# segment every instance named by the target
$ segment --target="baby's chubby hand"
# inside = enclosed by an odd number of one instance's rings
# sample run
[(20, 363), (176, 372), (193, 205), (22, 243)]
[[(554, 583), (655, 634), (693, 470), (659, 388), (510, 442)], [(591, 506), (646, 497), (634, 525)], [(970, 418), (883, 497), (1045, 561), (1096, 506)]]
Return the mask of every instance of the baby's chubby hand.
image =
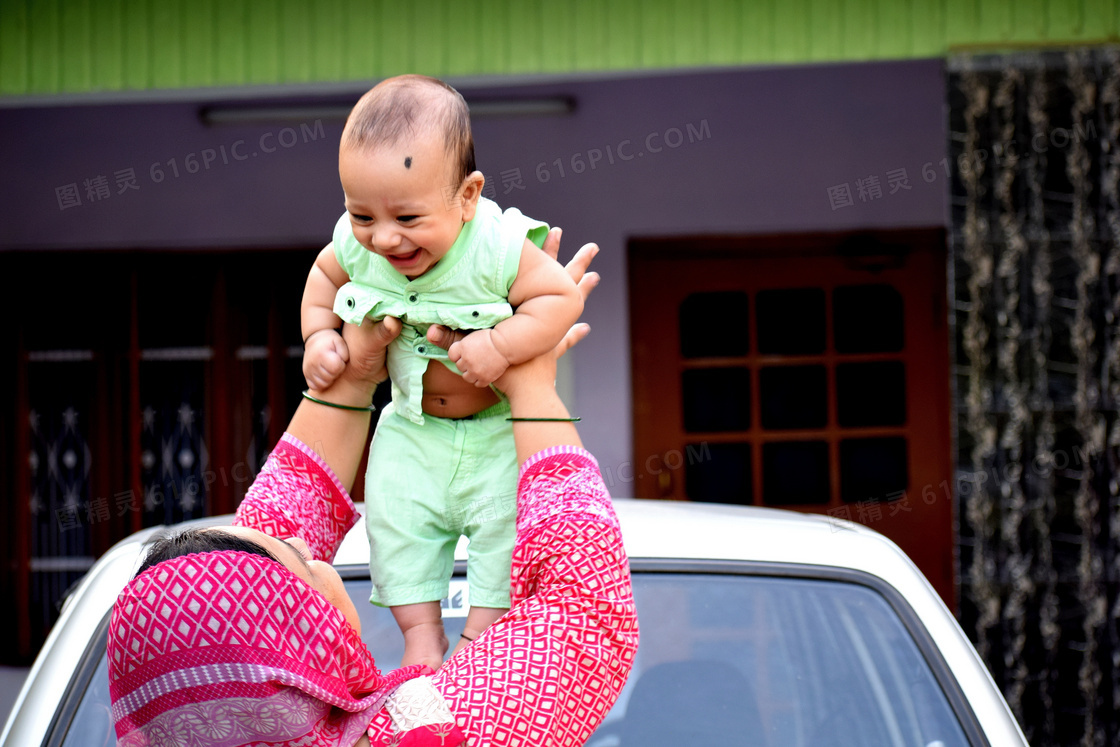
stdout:
[(493, 330), (486, 329), (475, 331), (451, 345), (448, 351), (448, 357), (458, 368), (463, 375), (464, 380), (480, 388), (488, 386), (502, 375), (510, 365), (509, 360), (496, 348)]
[(324, 329), (314, 333), (306, 340), (303, 361), (303, 374), (310, 388), (314, 390), (322, 390), (330, 386), (344, 370), (349, 359), (349, 350), (341, 335), (333, 329)]

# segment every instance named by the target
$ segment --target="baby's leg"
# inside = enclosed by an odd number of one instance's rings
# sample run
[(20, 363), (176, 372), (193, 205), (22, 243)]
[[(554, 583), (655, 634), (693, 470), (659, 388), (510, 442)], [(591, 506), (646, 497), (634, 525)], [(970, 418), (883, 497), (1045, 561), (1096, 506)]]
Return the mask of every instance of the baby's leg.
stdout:
[(448, 647), (448, 642), (442, 623), (440, 602), (435, 601), (396, 606), (390, 608), (404, 636), (405, 644), (402, 666), (417, 664), (426, 664), (434, 671), (440, 667)]
[(506, 608), (496, 608), (472, 606), (469, 610), (463, 634), (456, 646), (453, 655), (466, 646), (509, 610)]
[(392, 403), (383, 410), (373, 439), (366, 476), (366, 525), (370, 543), (371, 603), (389, 607), (405, 639), (403, 665), (426, 664), (434, 670), (441, 665), (448, 646), (441, 619), (440, 599), (446, 595), (453, 566), (453, 550), (458, 536), (442, 529), (440, 512), (446, 508), (440, 497), (445, 494), (455, 463), (445, 457), (454, 429), (437, 418), (429, 418), (425, 425), (416, 424), (397, 414)]
[(509, 413), (508, 404), (493, 407), (491, 416), (468, 422), (468, 437), (471, 450), (470, 501), (465, 512), (463, 533), (470, 538), (467, 572), (471, 605), (466, 621), (463, 638), (456, 642), (455, 653), (461, 650), (508, 611), (510, 600), (511, 557), (516, 530), (518, 466), (511, 425), (506, 419)]

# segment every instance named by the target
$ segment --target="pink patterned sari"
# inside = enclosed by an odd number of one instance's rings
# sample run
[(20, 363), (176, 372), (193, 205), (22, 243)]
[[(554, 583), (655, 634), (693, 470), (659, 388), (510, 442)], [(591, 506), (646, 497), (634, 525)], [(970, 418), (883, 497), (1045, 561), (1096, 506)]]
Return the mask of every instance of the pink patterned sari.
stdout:
[[(613, 509), (593, 458), (581, 449), (555, 448), (531, 458), (522, 468), (513, 570), (514, 608), (430, 678), (416, 679), (430, 670), (414, 666), (382, 675), (362, 641), (335, 607), (283, 566), (261, 556), (232, 551), (193, 554), (156, 564), (132, 581), (119, 597), (111, 618), (108, 647), (113, 718), (121, 747), (352, 746), (365, 731), (374, 745), (583, 745), (621, 693), (636, 654), (638, 631), (626, 559)], [(302, 442), (285, 434), (239, 508), (236, 521), (280, 538), (300, 536), (318, 559), (330, 560), (358, 513), (330, 468)]]
[[(130, 583), (117, 599), (110, 624), (109, 643), (110, 688), (116, 729), (120, 747), (230, 747), (249, 744), (280, 744), (298, 746), (352, 745), (359, 739), (386, 698), (400, 683), (427, 672), (426, 668), (412, 667), (381, 675), (364, 643), (335, 607), (281, 564), (257, 555), (232, 550), (187, 555), (154, 565)], [(328, 466), (298, 440), (285, 436), (243, 501), (235, 521), (281, 537), (300, 535), (318, 559), (330, 560), (358, 513)]]

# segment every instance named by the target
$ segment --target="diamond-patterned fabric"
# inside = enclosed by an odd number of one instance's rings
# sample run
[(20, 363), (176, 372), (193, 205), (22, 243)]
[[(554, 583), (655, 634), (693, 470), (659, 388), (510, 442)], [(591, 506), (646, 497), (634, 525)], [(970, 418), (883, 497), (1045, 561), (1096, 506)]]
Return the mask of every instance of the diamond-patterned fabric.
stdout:
[[(200, 747), (226, 747), (254, 743), (318, 746), (340, 744), (353, 745), (390, 692), (402, 682), (430, 670), (413, 666), (382, 676), (364, 644), (336, 607), (280, 564), (258, 555), (229, 551), (187, 555), (155, 565), (133, 580), (118, 598), (111, 618), (108, 647), (113, 715), (120, 747), (196, 745)], [(329, 560), (357, 515), (350, 499), (324, 463), (305, 446), (287, 435), (274, 451), (239, 509), (237, 522), (283, 537), (299, 534), (320, 559)]]
[(358, 521), (359, 515), (347, 492), (331, 469), (313, 450), (286, 432), (237, 509), (234, 524), (251, 527), (282, 540), (296, 535), (306, 542), (315, 559), (330, 562), (349, 529)]
[[(593, 458), (581, 449), (563, 447), (541, 452), (523, 465), (518, 502), (518, 534), (513, 560), (514, 608), (431, 677), (456, 722), (398, 731), (385, 704), (401, 684), (430, 670), (413, 666), (382, 676), (364, 645), (335, 607), (282, 566), (258, 555), (227, 551), (188, 555), (153, 566), (127, 585), (113, 609), (108, 644), (113, 715), (121, 747), (276, 745), (311, 747), (353, 744), (367, 727), (373, 745), (458, 745), (517, 745), (582, 745), (617, 699), (632, 666), (639, 638), (626, 558), (613, 509)], [(328, 466), (305, 445), (287, 434), (269, 459), (238, 511), (237, 522), (282, 537), (301, 536), (318, 558), (329, 561), (358, 514)], [(403, 701), (393, 705), (398, 713), (410, 706)]]

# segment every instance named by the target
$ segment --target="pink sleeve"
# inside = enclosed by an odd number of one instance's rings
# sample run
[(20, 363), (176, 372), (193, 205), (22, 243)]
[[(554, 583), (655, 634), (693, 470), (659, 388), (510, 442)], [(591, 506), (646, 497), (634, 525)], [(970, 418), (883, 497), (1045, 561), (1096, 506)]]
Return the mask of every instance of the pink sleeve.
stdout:
[(433, 679), (472, 746), (516, 743), (582, 746), (616, 701), (631, 670), (638, 645), (638, 627), (627, 560), (613, 507), (593, 456), (580, 448), (560, 447), (536, 454), (523, 465), (519, 484), (517, 537), (513, 554), (513, 609), (438, 670)]
[(329, 466), (313, 450), (286, 432), (271, 454), (236, 511), (234, 524), (253, 528), (282, 539), (296, 535), (305, 541), (316, 559), (328, 561), (332, 560), (347, 531), (357, 520), (359, 515), (347, 492)]

